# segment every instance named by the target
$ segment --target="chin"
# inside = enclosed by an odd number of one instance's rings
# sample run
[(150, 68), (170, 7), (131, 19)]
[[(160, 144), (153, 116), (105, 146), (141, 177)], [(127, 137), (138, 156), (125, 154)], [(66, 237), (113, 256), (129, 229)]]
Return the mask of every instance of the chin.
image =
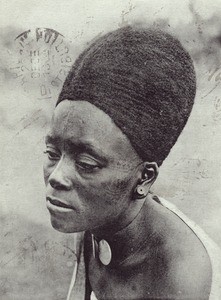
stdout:
[(79, 227), (80, 226), (75, 226), (72, 224), (68, 224), (68, 222), (63, 222), (60, 220), (58, 220), (52, 216), (51, 217), (51, 224), (54, 229), (60, 232), (65, 233), (74, 233), (83, 231), (85, 230)]

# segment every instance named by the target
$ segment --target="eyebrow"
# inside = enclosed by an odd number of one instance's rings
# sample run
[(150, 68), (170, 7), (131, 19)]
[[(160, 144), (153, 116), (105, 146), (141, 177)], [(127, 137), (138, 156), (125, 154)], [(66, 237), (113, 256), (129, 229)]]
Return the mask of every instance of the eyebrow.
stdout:
[[(98, 159), (104, 161), (102, 162), (106, 163), (108, 162), (107, 158), (103, 152), (92, 144), (91, 142), (87, 141), (77, 143), (69, 139), (66, 139), (65, 142), (68, 146), (69, 148), (81, 153), (82, 152), (86, 152), (91, 155)], [(54, 137), (49, 134), (45, 137), (45, 140), (46, 144), (49, 143), (56, 145), (58, 145), (60, 144), (60, 140), (58, 137)]]
[(55, 145), (59, 143), (59, 138), (51, 136), (52, 135), (48, 134), (45, 136), (45, 143), (48, 143), (55, 144)]

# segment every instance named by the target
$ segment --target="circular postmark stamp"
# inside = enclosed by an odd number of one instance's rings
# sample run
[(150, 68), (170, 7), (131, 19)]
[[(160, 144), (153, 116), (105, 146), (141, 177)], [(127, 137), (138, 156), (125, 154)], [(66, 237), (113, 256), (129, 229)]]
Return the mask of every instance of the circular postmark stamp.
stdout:
[(38, 99), (49, 99), (53, 97), (53, 91), (58, 90), (62, 84), (68, 73), (73, 62), (71, 51), (70, 42), (66, 41), (63, 35), (55, 30), (47, 28), (35, 28), (37, 29), (24, 31), (15, 38), (15, 44), (17, 56), (11, 68), (13, 75), (20, 83), (26, 92), (34, 92)]

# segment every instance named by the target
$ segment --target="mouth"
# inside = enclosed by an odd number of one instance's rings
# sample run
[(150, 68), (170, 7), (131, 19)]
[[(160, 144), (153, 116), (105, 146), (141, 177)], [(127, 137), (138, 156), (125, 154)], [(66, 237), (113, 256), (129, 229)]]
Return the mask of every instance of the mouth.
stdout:
[(52, 198), (50, 197), (46, 197), (47, 203), (47, 207), (49, 210), (64, 211), (68, 211), (73, 210), (75, 209), (71, 206), (57, 199)]

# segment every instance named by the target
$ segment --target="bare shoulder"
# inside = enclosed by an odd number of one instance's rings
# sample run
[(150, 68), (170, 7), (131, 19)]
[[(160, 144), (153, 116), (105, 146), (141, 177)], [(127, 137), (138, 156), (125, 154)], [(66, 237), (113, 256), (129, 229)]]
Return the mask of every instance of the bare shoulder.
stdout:
[(184, 241), (178, 241), (179, 245), (174, 248), (171, 261), (168, 272), (168, 278), (171, 285), (172, 282), (172, 289), (176, 295), (180, 295), (179, 299), (208, 299), (210, 292), (212, 280), (212, 272), (210, 260), (206, 250), (199, 239), (194, 235), (189, 234)]
[(157, 282), (157, 287), (161, 289), (160, 295), (166, 295), (166, 299), (209, 299), (212, 281), (212, 269), (209, 255), (201, 241), (196, 234), (180, 217), (164, 207), (155, 205), (155, 209), (160, 217), (156, 226), (158, 233), (160, 231), (163, 242), (156, 252), (157, 254), (154, 260), (158, 262), (155, 266), (154, 270), (156, 274), (155, 278)]

